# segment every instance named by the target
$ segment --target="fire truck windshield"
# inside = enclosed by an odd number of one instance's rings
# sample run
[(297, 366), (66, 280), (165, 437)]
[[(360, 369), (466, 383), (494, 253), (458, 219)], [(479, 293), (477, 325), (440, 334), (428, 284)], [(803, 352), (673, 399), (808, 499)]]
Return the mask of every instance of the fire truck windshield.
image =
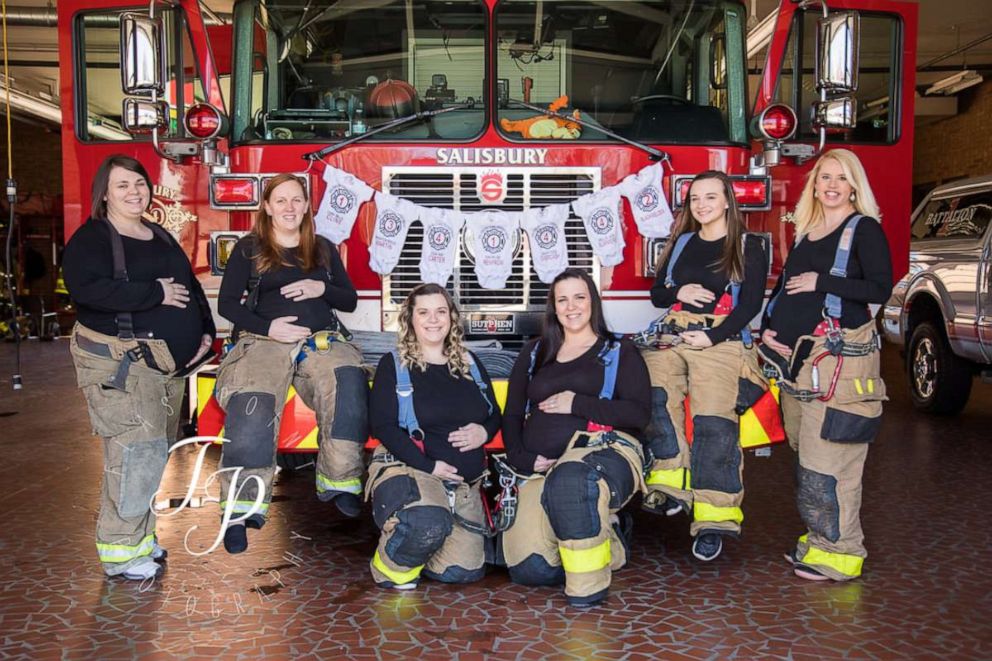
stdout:
[(423, 110), (453, 109), (424, 122), (415, 122), (371, 136), (369, 140), (467, 140), (481, 135), (486, 121), (484, 100), (486, 8), (480, 0), (447, 0), (443, 2), (409, 2), (405, 0), (340, 0), (330, 3), (307, 0), (258, 0), (236, 7), (235, 85), (251, 94), (236, 95), (234, 125), (235, 140), (306, 141), (332, 142), (362, 134), (389, 121)]
[(567, 95), (567, 113), (577, 110), (582, 118), (632, 140), (650, 143), (721, 143), (746, 141), (745, 119), (744, 12), (741, 3), (717, 0), (652, 0), (603, 2), (594, 0), (506, 0), (495, 7), (495, 63), (501, 128), (509, 138), (603, 140), (602, 133), (562, 122), (536, 121), (534, 112), (516, 107), (506, 99), (518, 99), (544, 107)]

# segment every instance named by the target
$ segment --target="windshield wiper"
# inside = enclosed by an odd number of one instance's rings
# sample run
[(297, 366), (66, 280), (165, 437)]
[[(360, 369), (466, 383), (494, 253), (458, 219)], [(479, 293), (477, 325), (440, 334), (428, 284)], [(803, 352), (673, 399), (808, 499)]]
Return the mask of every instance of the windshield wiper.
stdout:
[(427, 121), (438, 115), (461, 109), (474, 108), (475, 102), (459, 104), (446, 108), (418, 112), (401, 118), (396, 119), (363, 133), (355, 135), (348, 139), (315, 151), (304, 154), (303, 158), (309, 161), (315, 161), (371, 136), (417, 121)]
[(647, 153), (652, 161), (671, 161), (668, 153), (622, 136), (601, 126), (587, 122), (579, 118), (553, 111), (526, 102), (510, 98), (509, 102), (545, 115), (559, 118), (566, 121), (574, 122), (582, 126), (599, 132), (607, 136), (639, 149)]

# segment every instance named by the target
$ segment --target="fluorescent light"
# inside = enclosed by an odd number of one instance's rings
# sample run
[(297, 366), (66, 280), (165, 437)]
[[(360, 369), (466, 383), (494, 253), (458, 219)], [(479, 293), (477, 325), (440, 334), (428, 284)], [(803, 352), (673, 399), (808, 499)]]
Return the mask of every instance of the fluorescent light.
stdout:
[[(11, 86), (9, 91), (11, 108), (15, 109), (56, 124), (62, 124), (62, 109), (58, 104), (52, 101), (31, 96)], [(98, 125), (89, 122), (88, 131), (92, 137), (109, 140), (129, 140), (134, 139), (129, 134), (109, 126)], [(5, 82), (0, 76), (0, 107), (5, 111), (6, 107), (4, 103), (6, 92)]]
[(983, 76), (972, 70), (963, 70), (936, 82), (931, 85), (926, 92), (927, 95), (936, 94), (947, 95), (951, 95), (983, 82)]
[(766, 16), (749, 31), (746, 38), (747, 50), (747, 57), (750, 58), (755, 56), (768, 46), (772, 37), (778, 16), (777, 12), (773, 11)]

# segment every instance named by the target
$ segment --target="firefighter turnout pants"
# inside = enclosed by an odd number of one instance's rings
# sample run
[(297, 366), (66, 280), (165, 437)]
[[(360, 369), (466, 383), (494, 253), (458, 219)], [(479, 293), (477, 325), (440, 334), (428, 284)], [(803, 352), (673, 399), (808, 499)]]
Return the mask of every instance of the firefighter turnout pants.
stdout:
[[(712, 533), (739, 536), (743, 519), (743, 454), (739, 441), (739, 408), (747, 408), (765, 391), (759, 375), (755, 351), (737, 340), (729, 340), (701, 350), (679, 343), (641, 350), (650, 374), (652, 389), (652, 417), (646, 432), (646, 446), (651, 450), (652, 462), (646, 481), (648, 504), (659, 504), (668, 498), (676, 499), (692, 512), (691, 534)], [(689, 396), (693, 427), (693, 444), (688, 446), (685, 431), (685, 397)], [(701, 321), (703, 316), (683, 312), (680, 326), (689, 321)]]
[[(256, 481), (246, 479), (253, 475), (261, 478), (265, 490), (262, 509), (255, 518), (258, 525), (264, 523), (271, 497), (281, 416), (291, 384), (305, 404), (315, 412), (319, 429), (319, 451), (316, 468), (316, 486), (318, 497), (326, 501), (343, 492), (361, 494), (362, 452), (368, 436), (367, 404), (368, 394), (367, 376), (361, 366), (363, 354), (348, 342), (330, 341), (325, 349), (312, 349), (306, 342), (284, 343), (253, 334), (243, 333), (221, 364), (216, 384), (217, 401), (226, 413), (221, 462), (222, 468), (242, 467), (237, 479), (232, 511), (237, 515), (247, 513), (256, 498)], [(226, 508), (233, 471), (221, 473), (221, 508)]]
[(627, 564), (628, 552), (616, 515), (635, 493), (643, 491), (643, 459), (638, 440), (617, 431), (602, 432), (576, 432), (566, 450), (546, 475), (535, 475), (519, 484), (517, 514), (513, 523), (502, 535), (502, 551), (512, 582), (527, 585), (565, 585), (565, 593), (570, 603), (577, 605), (597, 602), (607, 595), (613, 573)]
[[(832, 395), (825, 401), (818, 398), (802, 401), (785, 387), (781, 388), (781, 404), (786, 432), (790, 445), (798, 454), (797, 479), (797, 506), (807, 530), (798, 540), (795, 551), (796, 561), (813, 568), (832, 579), (842, 581), (858, 578), (867, 555), (859, 514), (862, 497), (862, 476), (869, 445), (876, 436), (881, 423), (882, 402), (887, 399), (884, 383), (880, 377), (880, 358), (877, 350), (863, 356), (843, 356)], [(825, 336), (808, 336), (798, 339), (796, 350), (806, 341), (813, 345), (799, 372), (794, 385), (799, 391), (812, 389), (813, 360), (825, 353)], [(877, 341), (874, 322), (852, 330), (844, 330), (844, 341), (863, 345)], [(828, 354), (817, 365), (820, 388), (825, 389), (833, 380), (839, 358)]]
[(485, 571), (485, 516), (479, 480), (471, 484), (446, 482), (435, 476), (413, 468), (395, 460), (380, 446), (373, 455), (366, 495), (372, 499), (374, 520), (381, 532), (377, 548), (370, 563), (372, 577), (378, 585), (385, 587), (417, 583), (421, 576), (448, 583), (469, 583), (483, 578)]
[[(121, 390), (107, 385), (117, 372), (124, 353), (137, 345), (134, 341), (122, 341), (113, 336), (103, 335), (77, 324), (70, 339), (70, 352), (75, 366), (78, 385), (86, 398), (93, 432), (103, 440), (104, 472), (96, 534), (97, 553), (106, 574), (112, 576), (123, 573), (152, 553), (155, 540), (155, 515), (151, 508), (151, 501), (158, 488), (167, 463), (169, 446), (176, 438), (184, 391), (184, 379), (170, 377), (140, 361), (131, 364)], [(172, 357), (162, 340), (150, 340), (156, 363), (164, 370), (174, 371)], [(93, 352), (99, 347), (103, 354)]]

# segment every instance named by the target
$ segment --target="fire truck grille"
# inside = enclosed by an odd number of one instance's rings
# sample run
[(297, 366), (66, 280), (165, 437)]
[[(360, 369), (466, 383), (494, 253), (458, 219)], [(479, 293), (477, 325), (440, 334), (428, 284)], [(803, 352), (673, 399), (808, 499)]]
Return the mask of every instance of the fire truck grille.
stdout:
[[(516, 211), (568, 202), (599, 189), (599, 168), (515, 168), (503, 170), (507, 195), (501, 204), (482, 204), (479, 195), (479, 179), (489, 168), (444, 168), (388, 167), (383, 169), (383, 191), (422, 205), (471, 212), (493, 209)], [(463, 228), (453, 275), (448, 287), (462, 311), (494, 310), (517, 311), (543, 310), (549, 286), (541, 282), (531, 266), (528, 238), (523, 230), (518, 230), (518, 247), (513, 258), (511, 274), (504, 289), (484, 289), (477, 280), (471, 255), (465, 248), (465, 232)], [(410, 228), (399, 262), (391, 274), (383, 279), (383, 310), (396, 310), (414, 286), (420, 283), (419, 262), (423, 237), (423, 225), (416, 221)], [(570, 266), (588, 272), (598, 281), (597, 264), (580, 219), (571, 212), (565, 228)]]

